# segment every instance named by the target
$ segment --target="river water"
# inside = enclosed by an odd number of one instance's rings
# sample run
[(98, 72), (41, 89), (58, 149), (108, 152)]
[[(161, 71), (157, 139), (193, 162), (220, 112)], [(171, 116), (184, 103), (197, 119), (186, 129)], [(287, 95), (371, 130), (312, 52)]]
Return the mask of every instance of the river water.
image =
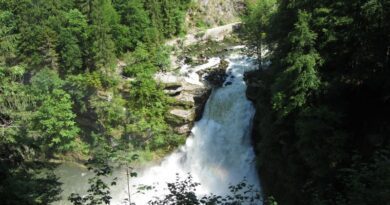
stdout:
[[(229, 185), (235, 184), (241, 181), (245, 178), (247, 182), (259, 190), (260, 188), (254, 161), (255, 157), (251, 142), (252, 119), (254, 115), (255, 110), (251, 102), (245, 96), (246, 86), (243, 77), (244, 72), (249, 70), (254, 69), (254, 60), (242, 55), (233, 54), (225, 60), (229, 60), (229, 66), (227, 71), (229, 75), (223, 87), (214, 90), (207, 102), (203, 116), (201, 120), (195, 123), (191, 136), (187, 139), (186, 144), (170, 155), (165, 158), (159, 165), (153, 166), (141, 172), (138, 177), (131, 180), (132, 187), (141, 184), (155, 186), (154, 190), (144, 194), (135, 194), (135, 189), (132, 188), (131, 200), (138, 205), (145, 204), (154, 197), (161, 197), (168, 193), (166, 182), (175, 182), (177, 173), (183, 180), (190, 172), (194, 182), (199, 182), (200, 186), (196, 189), (199, 196), (212, 193), (219, 195), (225, 195), (229, 193), (228, 189)], [(127, 197), (126, 180), (122, 173), (119, 180), (121, 183), (112, 190), (113, 194), (113, 199), (112, 204), (123, 204), (123, 199)], [(77, 178), (67, 180), (66, 184), (73, 183), (73, 193), (79, 189), (85, 189), (85, 185), (77, 185), (84, 180), (77, 181)], [(87, 172), (66, 166), (62, 168), (66, 173), (71, 172), (78, 173), (77, 176), (81, 174), (83, 178), (88, 177)], [(65, 201), (59, 204), (67, 204)]]

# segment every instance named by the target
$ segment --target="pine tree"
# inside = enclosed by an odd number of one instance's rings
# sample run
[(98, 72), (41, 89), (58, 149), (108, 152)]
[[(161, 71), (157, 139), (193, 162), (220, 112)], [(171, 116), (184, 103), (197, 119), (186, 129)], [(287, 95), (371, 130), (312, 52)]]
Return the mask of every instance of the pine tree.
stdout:
[(144, 1), (142, 0), (124, 1), (126, 0), (119, 0), (115, 1), (114, 5), (121, 17), (121, 23), (128, 29), (126, 37), (129, 42), (129, 45), (124, 45), (127, 49), (134, 50), (139, 42), (143, 42), (143, 38), (146, 34), (148, 28), (152, 25), (149, 18), (148, 13), (144, 8)]
[(93, 8), (93, 4), (94, 0), (75, 0), (75, 2), (78, 8), (83, 14), (87, 16), (87, 19), (91, 20), (91, 16)]
[(321, 65), (321, 58), (313, 46), (318, 35), (312, 31), (309, 26), (310, 14), (303, 11), (298, 11), (298, 19), (293, 30), (289, 35), (289, 40), (292, 46), (291, 50), (283, 61), (286, 67), (277, 79), (273, 87), (273, 108), (281, 113), (283, 116), (288, 114), (295, 109), (301, 107), (306, 103), (307, 99), (313, 91), (319, 88), (320, 82), (317, 70), (319, 65)]
[(9, 11), (0, 10), (0, 66), (1, 66), (7, 63), (7, 61), (12, 59), (16, 57), (16, 52), (18, 40), (18, 35), (16, 32), (16, 24), (15, 17), (13, 13)]
[(87, 49), (85, 43), (87, 39), (87, 31), (88, 27), (86, 19), (82, 13), (76, 9), (74, 9), (65, 14), (65, 21), (64, 26), (61, 30), (59, 36), (59, 44), (58, 49), (60, 53), (61, 67), (61, 73), (65, 74), (70, 73), (74, 73), (81, 70), (83, 63), (84, 52), (81, 50)]
[(93, 5), (93, 9), (91, 15), (91, 19), (92, 23), (91, 27), (92, 49), (92, 58), (94, 62), (95, 68), (108, 72), (109, 68), (113, 65), (115, 58), (115, 46), (112, 35), (112, 26), (118, 23), (119, 18), (115, 10), (111, 4), (111, 0), (94, 0)]
[(251, 47), (254, 49), (257, 56), (260, 68), (262, 68), (263, 64), (263, 53), (265, 49), (265, 41), (267, 36), (269, 25), (270, 19), (276, 9), (276, 0), (265, 0), (263, 1), (259, 1), (255, 3), (248, 3), (248, 13), (250, 14), (244, 17), (244, 23), (245, 29), (248, 35), (247, 37)]

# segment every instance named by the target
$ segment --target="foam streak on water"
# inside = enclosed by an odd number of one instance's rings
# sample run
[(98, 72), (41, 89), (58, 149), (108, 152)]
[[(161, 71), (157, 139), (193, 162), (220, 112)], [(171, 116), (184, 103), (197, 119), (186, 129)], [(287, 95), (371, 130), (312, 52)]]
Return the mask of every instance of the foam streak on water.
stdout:
[(243, 56), (233, 55), (227, 60), (230, 62), (228, 70), (229, 77), (227, 79), (224, 87), (214, 90), (207, 103), (202, 119), (194, 124), (192, 131), (192, 135), (187, 140), (186, 144), (177, 151), (169, 156), (158, 166), (152, 167), (141, 173), (139, 177), (132, 181), (133, 184), (139, 183), (156, 186), (156, 191), (145, 195), (136, 195), (132, 196), (132, 201), (139, 205), (146, 204), (154, 196), (162, 196), (167, 193), (166, 186), (166, 182), (175, 182), (176, 172), (184, 179), (189, 172), (194, 177), (194, 181), (201, 183), (200, 187), (197, 190), (199, 195), (212, 193), (220, 195), (224, 195), (228, 193), (228, 185), (240, 182), (245, 176), (249, 183), (259, 188), (259, 181), (256, 173), (254, 161), (254, 153), (250, 141), (251, 122), (255, 111), (251, 102), (247, 100), (245, 93), (246, 87), (243, 77), (244, 72), (254, 68), (253, 60)]

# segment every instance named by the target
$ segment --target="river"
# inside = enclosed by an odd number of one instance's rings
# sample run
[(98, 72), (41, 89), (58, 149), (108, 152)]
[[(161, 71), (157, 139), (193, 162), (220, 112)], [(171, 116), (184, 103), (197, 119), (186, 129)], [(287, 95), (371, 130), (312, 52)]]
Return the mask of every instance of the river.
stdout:
[[(243, 55), (233, 54), (226, 59), (230, 63), (227, 71), (229, 75), (222, 88), (214, 89), (207, 102), (202, 119), (196, 122), (186, 143), (175, 152), (165, 158), (159, 165), (153, 166), (141, 172), (138, 177), (131, 180), (132, 185), (142, 184), (155, 186), (154, 190), (146, 194), (132, 194), (132, 201), (139, 205), (145, 204), (154, 197), (161, 197), (168, 193), (166, 183), (175, 181), (177, 173), (183, 180), (190, 173), (195, 183), (199, 181), (200, 185), (197, 189), (197, 195), (201, 196), (207, 194), (225, 195), (229, 193), (228, 186), (246, 179), (247, 183), (253, 185), (256, 190), (260, 189), (259, 181), (255, 165), (255, 155), (251, 143), (252, 120), (255, 110), (252, 104), (245, 96), (246, 86), (243, 78), (244, 72), (255, 68), (254, 60)], [(64, 186), (65, 194), (72, 192), (81, 193), (81, 189), (85, 189), (86, 178), (91, 174), (80, 168), (65, 166), (59, 176), (66, 182)], [(112, 190), (113, 194), (112, 204), (121, 204), (127, 195), (124, 174), (118, 173), (120, 183)], [(63, 201), (57, 204), (70, 204)]]

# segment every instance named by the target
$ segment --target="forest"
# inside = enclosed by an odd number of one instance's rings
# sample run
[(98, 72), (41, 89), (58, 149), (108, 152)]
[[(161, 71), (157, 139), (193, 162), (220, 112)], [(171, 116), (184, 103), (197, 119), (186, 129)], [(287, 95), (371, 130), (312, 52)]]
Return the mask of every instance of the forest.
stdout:
[[(169, 126), (166, 114), (173, 100), (164, 93), (162, 86), (153, 79), (154, 73), (170, 69), (170, 47), (165, 46), (165, 41), (186, 34), (186, 14), (195, 2), (191, 0), (0, 0), (0, 205), (34, 205), (49, 204), (59, 200), (61, 185), (53, 171), (60, 161), (88, 162), (97, 177), (90, 180), (91, 188), (88, 198), (73, 195), (68, 199), (74, 204), (109, 204), (111, 199), (108, 185), (99, 178), (112, 173), (107, 161), (128, 165), (135, 160), (145, 162), (162, 158), (184, 143), (187, 136), (178, 134)], [(250, 50), (248, 54), (257, 57), (259, 69), (244, 74), (248, 86), (246, 94), (256, 107), (252, 135), (264, 204), (295, 205), (307, 204), (320, 205), (387, 205), (390, 198), (390, 0), (292, 0), (247, 0), (242, 15), (242, 31), (239, 35)], [(213, 195), (200, 200), (195, 197), (194, 190), (197, 185), (190, 177), (170, 185), (171, 195), (152, 204), (240, 204), (241, 196), (223, 198)], [(240, 185), (231, 187), (233, 193), (246, 187)]]
[[(185, 30), (183, 22), (186, 10), (190, 5), (189, 0), (33, 0), (0, 0), (0, 190), (1, 204), (47, 204), (55, 200), (59, 190), (57, 180), (50, 169), (53, 160), (75, 160), (84, 161), (89, 157), (115, 160), (120, 156), (123, 160), (137, 154), (143, 161), (162, 156), (183, 142), (185, 138), (173, 132), (166, 122), (165, 114), (169, 100), (163, 93), (160, 86), (153, 79), (152, 74), (169, 66), (168, 55), (168, 48), (163, 45), (164, 39), (183, 34)], [(118, 59), (123, 59), (122, 71), (118, 72)]]
[(254, 124), (254, 139), (257, 152), (259, 173), (265, 195), (274, 196), (280, 204), (341, 204), (367, 205), (388, 204), (390, 200), (390, 84), (390, 69), (389, 65), (390, 51), (390, 1), (384, 0), (339, 0), (329, 1), (325, 0), (313, 1), (264, 0), (252, 2), (244, 21), (249, 32), (247, 36), (254, 51), (259, 56), (260, 70), (246, 74), (249, 85), (247, 95), (255, 101), (257, 112)]

